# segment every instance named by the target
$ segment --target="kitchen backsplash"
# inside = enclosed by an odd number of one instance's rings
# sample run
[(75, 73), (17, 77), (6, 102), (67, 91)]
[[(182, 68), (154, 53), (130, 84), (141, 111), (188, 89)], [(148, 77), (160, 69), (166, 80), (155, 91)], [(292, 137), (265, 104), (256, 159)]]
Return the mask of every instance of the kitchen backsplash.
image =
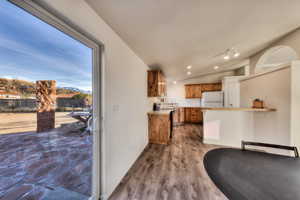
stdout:
[(166, 103), (172, 103), (177, 104), (178, 107), (201, 107), (201, 101), (200, 97), (199, 99), (189, 99), (181, 98), (177, 98), (163, 97), (165, 98), (161, 98), (160, 101)]

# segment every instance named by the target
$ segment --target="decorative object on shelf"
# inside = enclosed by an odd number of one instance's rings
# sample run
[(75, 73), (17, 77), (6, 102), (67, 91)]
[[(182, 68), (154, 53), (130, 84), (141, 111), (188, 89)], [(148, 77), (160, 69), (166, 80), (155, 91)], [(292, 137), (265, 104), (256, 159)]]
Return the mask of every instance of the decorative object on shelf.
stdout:
[(252, 108), (264, 108), (264, 101), (257, 98), (257, 100), (256, 98), (253, 102), (253, 104)]

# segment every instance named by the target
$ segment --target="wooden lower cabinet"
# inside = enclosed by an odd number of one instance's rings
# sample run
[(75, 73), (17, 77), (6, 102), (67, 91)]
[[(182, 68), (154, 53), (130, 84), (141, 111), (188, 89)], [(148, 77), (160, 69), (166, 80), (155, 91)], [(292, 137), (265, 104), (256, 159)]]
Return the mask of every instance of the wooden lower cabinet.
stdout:
[(201, 108), (191, 108), (190, 113), (190, 122), (193, 123), (199, 123), (203, 122), (203, 114), (201, 110)]
[(185, 119), (185, 113), (184, 108), (178, 108), (174, 111), (173, 116), (173, 122), (175, 125), (178, 124), (184, 123)]
[(180, 119), (179, 117), (180, 123), (184, 123), (185, 121), (185, 109), (184, 108), (180, 108)]
[(170, 115), (164, 114), (152, 114), (148, 113), (148, 129), (149, 139), (149, 143), (160, 144), (168, 144), (170, 140), (171, 132), (171, 124)]
[(179, 109), (178, 107), (174, 113), (173, 117), (173, 121), (175, 125), (177, 124), (181, 124), (186, 122), (187, 123), (202, 123), (203, 121), (203, 114), (201, 110), (201, 108), (193, 107), (180, 107)]
[(201, 108), (196, 108), (197, 107), (193, 108), (185, 108), (185, 122), (190, 123), (202, 123), (203, 121), (203, 114), (201, 110)]
[(187, 122), (191, 122), (191, 108), (184, 108), (185, 116), (185, 120), (183, 121)]

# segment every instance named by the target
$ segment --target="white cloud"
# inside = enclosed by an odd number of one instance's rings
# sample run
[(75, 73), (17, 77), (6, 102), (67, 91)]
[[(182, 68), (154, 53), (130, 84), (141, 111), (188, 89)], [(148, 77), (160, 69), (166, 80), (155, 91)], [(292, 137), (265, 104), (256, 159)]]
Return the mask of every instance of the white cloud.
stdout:
[[(5, 38), (0, 36), (0, 47), (5, 48), (18, 53), (32, 57), (34, 59), (38, 59), (41, 63), (45, 63), (45, 66), (51, 66), (53, 69), (53, 71), (64, 71), (64, 73), (55, 75), (55, 79), (65, 80), (64, 82), (58, 81), (62, 86), (71, 87), (76, 87), (80, 89), (89, 90), (91, 89), (91, 82), (92, 76), (91, 72), (86, 71), (80, 66), (70, 62), (68, 60), (46, 55), (25, 44), (18, 43), (14, 41)], [(25, 80), (33, 82), (37, 80), (44, 79), (49, 79), (49, 75), (48, 77), (47, 74), (42, 74), (33, 70), (29, 71), (22, 68), (16, 63), (11, 63), (4, 65), (0, 63), (0, 77), (14, 79)], [(14, 70), (15, 74), (11, 74), (7, 75), (7, 71), (13, 72)], [(22, 76), (16, 75), (17, 74), (23, 74)]]
[[(77, 41), (67, 35), (48, 25), (20, 9), (13, 6), (0, 6), (0, 16), (2, 16), (3, 26), (4, 28), (7, 24), (8, 29), (4, 31), (0, 30), (0, 49), (2, 53), (0, 63), (0, 77), (15, 79), (25, 80), (33, 82), (37, 80), (46, 80), (48, 79), (57, 80), (58, 84), (64, 85), (70, 87), (76, 87), (82, 89), (91, 89), (92, 72), (86, 68), (90, 66), (82, 66), (84, 62), (89, 63), (89, 58), (90, 56), (88, 52), (90, 49)], [(20, 55), (12, 59), (6, 59), (5, 51), (11, 52), (9, 56), (16, 55)], [(14, 11), (14, 15), (10, 14)], [(40, 48), (43, 44), (44, 48)], [(86, 51), (88, 53), (81, 53)], [(25, 59), (23, 60), (16, 60), (18, 59)]]
[(48, 64), (46, 65), (58, 70), (62, 70), (66, 72), (70, 72), (71, 69), (73, 73), (81, 74), (80, 75), (87, 78), (91, 78), (91, 74), (82, 69), (84, 68), (83, 67), (73, 63), (68, 60), (44, 54), (37, 50), (23, 43), (18, 43), (15, 41), (8, 39), (5, 38), (5, 36), (0, 35), (0, 47), (11, 50), (12, 51), (17, 52), (24, 55), (27, 55), (35, 59), (37, 59)]
[(1, 78), (9, 79), (13, 79), (13, 77), (11, 76), (2, 76)]

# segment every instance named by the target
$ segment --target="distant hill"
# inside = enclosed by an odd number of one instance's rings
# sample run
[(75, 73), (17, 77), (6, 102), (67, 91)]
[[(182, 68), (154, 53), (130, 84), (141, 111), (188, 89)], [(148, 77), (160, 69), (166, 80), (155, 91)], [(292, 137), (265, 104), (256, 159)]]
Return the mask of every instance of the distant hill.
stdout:
[(60, 89), (71, 91), (76, 92), (80, 92), (80, 89), (72, 87), (57, 87)]
[[(25, 98), (28, 97), (35, 96), (35, 92), (36, 84), (32, 82), (21, 80), (14, 79), (10, 79), (0, 78), (0, 92), (17, 93), (21, 95), (21, 96)], [(78, 93), (91, 94), (91, 92), (89, 91), (79, 90), (81, 89), (70, 87), (57, 87), (57, 94), (67, 94)]]
[(57, 87), (58, 90), (63, 90), (72, 91), (72, 93), (78, 93), (91, 94), (91, 91), (83, 90), (77, 88), (71, 87)]

